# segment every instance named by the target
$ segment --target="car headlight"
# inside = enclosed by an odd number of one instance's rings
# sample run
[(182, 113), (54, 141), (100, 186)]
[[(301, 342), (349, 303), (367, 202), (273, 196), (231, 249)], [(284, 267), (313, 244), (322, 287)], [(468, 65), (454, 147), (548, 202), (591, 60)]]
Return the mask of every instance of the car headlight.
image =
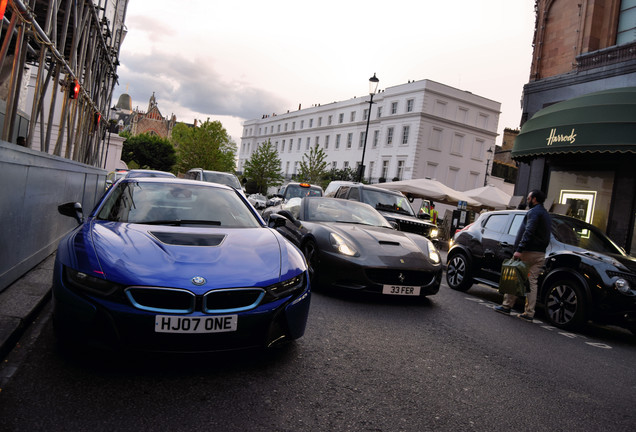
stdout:
[(629, 282), (626, 279), (618, 278), (614, 283), (615, 286), (618, 291), (624, 294), (630, 293), (631, 289)]
[(432, 228), (430, 231), (430, 236), (431, 238), (435, 238), (437, 237), (439, 232), (437, 228)]
[(434, 248), (429, 248), (429, 258), (433, 263), (437, 264), (441, 262), (441, 258), (439, 252)]
[(356, 249), (352, 246), (343, 238), (339, 235), (335, 233), (330, 233), (330, 240), (333, 247), (340, 253), (349, 256), (353, 256), (357, 255)]
[(292, 294), (297, 291), (303, 291), (306, 285), (305, 278), (305, 274), (303, 273), (299, 275), (292, 278), (270, 286), (265, 288), (267, 292), (270, 296), (270, 301), (272, 301)]
[(113, 294), (114, 292), (123, 287), (122, 285), (108, 281), (108, 280), (88, 275), (87, 273), (81, 272), (65, 266), (65, 275), (67, 282), (73, 287), (94, 294), (102, 296), (108, 296)]

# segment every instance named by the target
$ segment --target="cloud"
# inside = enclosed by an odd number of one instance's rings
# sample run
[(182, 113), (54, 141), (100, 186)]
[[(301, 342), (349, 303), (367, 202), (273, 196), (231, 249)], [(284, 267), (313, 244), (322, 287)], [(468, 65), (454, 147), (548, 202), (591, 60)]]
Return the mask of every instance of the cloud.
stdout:
[(250, 85), (239, 80), (229, 80), (222, 75), (209, 60), (198, 58), (187, 58), (171, 53), (152, 52), (148, 54), (138, 54), (122, 57), (119, 69), (119, 82), (125, 89), (118, 94), (126, 92), (132, 96), (134, 106), (144, 107), (140, 103), (149, 99), (153, 92), (158, 100), (166, 99), (185, 110), (215, 116), (229, 116), (247, 119), (259, 117), (264, 114), (278, 112), (290, 105), (287, 101), (267, 91)]

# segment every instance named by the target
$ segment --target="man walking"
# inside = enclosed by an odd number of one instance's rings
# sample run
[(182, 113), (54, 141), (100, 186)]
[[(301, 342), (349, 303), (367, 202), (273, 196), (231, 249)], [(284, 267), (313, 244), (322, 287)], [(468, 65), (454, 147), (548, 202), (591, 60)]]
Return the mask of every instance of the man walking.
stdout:
[[(545, 260), (545, 252), (550, 241), (551, 219), (543, 204), (546, 197), (541, 190), (532, 190), (527, 196), (527, 204), (530, 209), (525, 215), (516, 237), (513, 258), (521, 260), (528, 265), (529, 270), (528, 277), (530, 292), (527, 292), (524, 312), (518, 316), (525, 321), (532, 322), (534, 316), (538, 289), (537, 281)], [(495, 311), (509, 315), (512, 308), (516, 302), (517, 296), (505, 293), (502, 305), (495, 307)]]

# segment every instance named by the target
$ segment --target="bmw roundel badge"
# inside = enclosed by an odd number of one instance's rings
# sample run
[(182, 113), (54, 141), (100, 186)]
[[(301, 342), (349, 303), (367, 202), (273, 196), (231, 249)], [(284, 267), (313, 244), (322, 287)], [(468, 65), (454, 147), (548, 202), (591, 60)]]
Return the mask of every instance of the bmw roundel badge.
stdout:
[(199, 286), (203, 285), (207, 282), (205, 278), (200, 276), (196, 276), (191, 279), (191, 282), (195, 285)]

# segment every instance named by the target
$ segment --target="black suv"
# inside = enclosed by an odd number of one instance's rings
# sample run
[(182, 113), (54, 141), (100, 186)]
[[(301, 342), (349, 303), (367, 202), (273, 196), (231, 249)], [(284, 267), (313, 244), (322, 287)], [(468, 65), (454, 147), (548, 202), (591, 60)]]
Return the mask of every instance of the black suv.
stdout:
[(348, 185), (340, 186), (335, 194), (335, 198), (339, 198), (363, 202), (372, 206), (390, 222), (395, 222), (400, 231), (410, 232), (422, 235), (435, 242), (438, 240), (438, 229), (436, 225), (430, 222), (418, 218), (410, 205), (407, 197), (400, 192), (362, 184)]
[[(589, 320), (619, 325), (636, 333), (636, 258), (628, 255), (597, 228), (581, 220), (552, 213), (552, 235), (546, 254), (545, 268), (539, 279), (537, 300), (544, 306), (546, 319), (556, 327), (567, 329), (578, 328)], [(503, 260), (512, 257), (516, 234), (525, 215), (525, 211), (511, 210), (484, 213), (472, 224), (455, 234), (447, 255), (446, 281), (451, 289), (466, 291), (475, 283), (482, 283), (494, 287), (498, 286)]]

